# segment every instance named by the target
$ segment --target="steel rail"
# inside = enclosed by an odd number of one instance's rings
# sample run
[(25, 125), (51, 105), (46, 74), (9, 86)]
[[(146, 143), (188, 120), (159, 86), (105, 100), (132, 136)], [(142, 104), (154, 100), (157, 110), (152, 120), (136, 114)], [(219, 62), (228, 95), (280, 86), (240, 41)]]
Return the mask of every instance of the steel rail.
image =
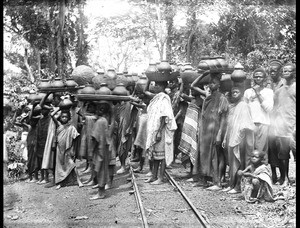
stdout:
[(143, 227), (145, 228), (149, 228), (145, 212), (144, 207), (143, 208), (141, 197), (139, 192), (138, 187), (136, 183), (136, 179), (135, 178), (134, 173), (131, 166), (130, 165), (130, 170), (132, 178), (131, 180), (134, 188), (134, 192), (138, 207), (139, 207), (141, 214), (143, 223)]
[(169, 181), (174, 187), (174, 184), (179, 191), (188, 204), (192, 209), (199, 221), (204, 228), (209, 228), (210, 226), (208, 222), (207, 222), (205, 217), (203, 217), (199, 211), (197, 209), (192, 203), (190, 200), (181, 188), (177, 183), (170, 175), (165, 169), (165, 173)]

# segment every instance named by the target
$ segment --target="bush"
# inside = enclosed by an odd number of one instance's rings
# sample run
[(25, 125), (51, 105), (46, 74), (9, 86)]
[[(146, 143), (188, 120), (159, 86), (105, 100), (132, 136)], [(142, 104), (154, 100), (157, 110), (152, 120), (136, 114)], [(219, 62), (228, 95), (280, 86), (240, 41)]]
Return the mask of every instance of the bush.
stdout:
[(9, 131), (7, 133), (6, 142), (6, 146), (8, 157), (7, 167), (8, 171), (8, 177), (12, 180), (18, 180), (22, 174), (25, 174), (27, 169), (26, 162), (23, 157), (20, 149), (21, 145), (21, 137), (20, 139), (21, 130), (17, 128), (17, 132), (13, 132)]

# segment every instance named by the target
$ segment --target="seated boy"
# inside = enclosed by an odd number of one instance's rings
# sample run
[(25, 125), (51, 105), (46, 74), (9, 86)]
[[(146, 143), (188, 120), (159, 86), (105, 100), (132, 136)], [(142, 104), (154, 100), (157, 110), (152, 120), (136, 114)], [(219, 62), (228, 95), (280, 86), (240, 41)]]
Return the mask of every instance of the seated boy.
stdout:
[(245, 177), (245, 183), (244, 192), (245, 200), (250, 203), (254, 203), (254, 202), (263, 200), (271, 202), (275, 200), (273, 195), (272, 180), (272, 174), (270, 169), (267, 165), (263, 163), (264, 153), (258, 150), (254, 150), (251, 157), (250, 165), (246, 169), (238, 171), (238, 177)]

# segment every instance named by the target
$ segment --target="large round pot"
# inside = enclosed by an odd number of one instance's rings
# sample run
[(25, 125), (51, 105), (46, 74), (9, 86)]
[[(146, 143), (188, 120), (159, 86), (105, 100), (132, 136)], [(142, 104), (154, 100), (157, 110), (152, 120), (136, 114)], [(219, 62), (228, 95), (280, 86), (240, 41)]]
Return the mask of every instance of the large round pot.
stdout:
[(167, 60), (162, 60), (157, 66), (158, 71), (163, 72), (171, 72), (172, 69), (170, 64), (169, 64)]
[(135, 89), (140, 92), (143, 92), (145, 89), (146, 85), (148, 81), (147, 77), (145, 75), (141, 75), (139, 79), (136, 83)]
[(228, 68), (228, 64), (225, 59), (225, 57), (221, 56), (217, 56), (216, 59), (221, 65), (223, 68)]
[(51, 87), (51, 85), (49, 81), (49, 79), (41, 79), (41, 81), (37, 87), (40, 89), (46, 89), (50, 87)]
[(90, 84), (88, 84), (82, 89), (81, 94), (95, 94), (95, 88)]
[(78, 86), (78, 85), (73, 78), (67, 78), (66, 81), (65, 85), (68, 87), (74, 87)]
[(129, 95), (129, 92), (126, 88), (123, 83), (119, 83), (119, 85), (118, 83), (114, 89), (113, 88), (112, 94), (115, 95), (125, 96)]
[(106, 73), (106, 74), (109, 78), (116, 79), (117, 77), (117, 75), (114, 69), (113, 68), (109, 68)]
[(156, 66), (156, 63), (149, 63), (149, 65), (145, 72), (147, 74), (145, 75), (150, 74), (157, 72), (158, 70)]
[(139, 80), (139, 77), (137, 73), (132, 73), (132, 78), (135, 83)]
[(126, 78), (126, 74), (121, 73), (123, 72), (118, 72), (117, 75), (116, 80), (115, 78), (116, 84), (116, 85), (120, 83), (123, 83), (125, 87), (127, 86), (129, 82), (127, 76)]
[(78, 65), (73, 71), (71, 75), (71, 76), (75, 81), (79, 85), (84, 85), (92, 83), (92, 79), (98, 74), (90, 67), (85, 65)]
[(97, 91), (96, 89), (96, 94), (105, 95), (111, 95), (112, 93), (112, 92), (108, 87), (107, 83), (102, 83), (101, 82), (100, 87)]
[(180, 72), (180, 76), (182, 79), (183, 83), (191, 83), (200, 75), (197, 73), (198, 72), (192, 69), (187, 69), (182, 72)]
[(173, 72), (179, 72), (180, 70), (180, 68), (176, 65), (177, 64), (173, 62), (171, 63), (170, 64), (172, 71)]
[(229, 74), (223, 74), (220, 81), (220, 92), (224, 93), (227, 92), (231, 91), (231, 90), (233, 86), (233, 81), (231, 79), (231, 75)]
[(58, 107), (59, 106), (61, 110), (71, 109), (69, 108), (71, 108), (73, 104), (71, 100), (69, 98), (65, 98), (59, 103)]
[(115, 88), (116, 84), (116, 79), (108, 77), (107, 75), (102, 72), (100, 73), (98, 73), (92, 80), (93, 84), (95, 89), (99, 89), (102, 82), (103, 83), (107, 83), (108, 86), (111, 90)]
[(56, 88), (61, 88), (65, 86), (61, 78), (57, 77), (57, 79), (56, 77), (52, 83), (51, 82), (51, 87)]
[(203, 70), (204, 71), (209, 70), (211, 69), (210, 62), (210, 58), (209, 56), (205, 56), (203, 57), (202, 57), (197, 67), (199, 70)]
[(245, 80), (246, 78), (246, 74), (243, 69), (245, 68), (239, 63), (234, 66), (234, 70), (231, 75), (231, 80), (235, 82), (240, 82)]
[(211, 70), (212, 69), (218, 69), (222, 68), (222, 67), (221, 63), (216, 59), (219, 57), (210, 57)]
[(127, 86), (125, 84), (125, 87), (129, 86), (134, 86), (135, 84), (135, 82), (131, 74), (127, 74), (125, 75), (128, 83)]

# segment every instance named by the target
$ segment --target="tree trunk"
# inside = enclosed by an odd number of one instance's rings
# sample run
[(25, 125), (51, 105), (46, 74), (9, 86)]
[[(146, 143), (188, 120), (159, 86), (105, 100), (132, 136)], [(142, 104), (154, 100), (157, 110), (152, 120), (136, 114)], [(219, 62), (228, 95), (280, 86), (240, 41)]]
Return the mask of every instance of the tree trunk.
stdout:
[(59, 25), (57, 37), (57, 70), (58, 76), (62, 78), (63, 79), (65, 78), (64, 71), (64, 64), (63, 60), (64, 56), (64, 30), (65, 12), (66, 8), (65, 4), (65, 0), (61, 0), (59, 6), (59, 14), (58, 23)]
[(196, 32), (192, 31), (191, 32), (188, 39), (187, 46), (187, 57), (186, 55), (187, 62), (191, 62), (191, 47), (193, 39), (194, 33)]
[(163, 35), (162, 22), (161, 17), (160, 4), (160, 0), (155, 0), (156, 11), (159, 27), (159, 31), (158, 38), (159, 36), (158, 40), (159, 38), (158, 45), (159, 43), (158, 50), (159, 50), (160, 58), (161, 60), (165, 59), (164, 56), (164, 48), (165, 46), (163, 40)]
[(84, 18), (83, 10), (83, 6), (80, 2), (78, 5), (79, 17), (79, 24), (77, 28), (78, 30), (78, 40), (77, 49), (78, 47), (77, 54), (77, 59), (76, 66), (80, 65), (87, 64), (87, 60), (85, 56), (85, 46), (84, 33), (83, 16)]
[(166, 49), (166, 59), (170, 61), (172, 60), (173, 53), (172, 52), (172, 39), (173, 25), (173, 21), (175, 14), (174, 5), (171, 3), (173, 2), (165, 1), (166, 6), (166, 10), (165, 15), (166, 13), (167, 31)]
[(35, 47), (34, 50), (36, 57), (37, 65), (38, 69), (37, 70), (37, 74), (38, 78), (41, 78), (41, 60), (40, 53), (39, 49)]
[(194, 38), (195, 31), (197, 24), (196, 17), (196, 13), (192, 8), (191, 11), (192, 9), (192, 14), (190, 24), (191, 31), (188, 38), (187, 45), (187, 57), (186, 55), (187, 62), (192, 62), (192, 57), (191, 59), (192, 51), (192, 45)]
[(48, 51), (49, 49), (48, 56), (48, 67), (50, 71), (50, 72), (54, 73), (56, 68), (56, 53), (55, 49), (56, 43), (56, 37), (55, 39), (56, 33), (56, 21), (53, 14), (55, 7), (54, 5), (50, 6), (49, 7), (49, 15), (48, 15), (50, 27), (51, 33), (48, 44)]
[(34, 77), (31, 69), (28, 62), (28, 50), (29, 49), (25, 48), (24, 59), (24, 64), (27, 70), (29, 77), (30, 81), (33, 83), (35, 82), (35, 78)]

